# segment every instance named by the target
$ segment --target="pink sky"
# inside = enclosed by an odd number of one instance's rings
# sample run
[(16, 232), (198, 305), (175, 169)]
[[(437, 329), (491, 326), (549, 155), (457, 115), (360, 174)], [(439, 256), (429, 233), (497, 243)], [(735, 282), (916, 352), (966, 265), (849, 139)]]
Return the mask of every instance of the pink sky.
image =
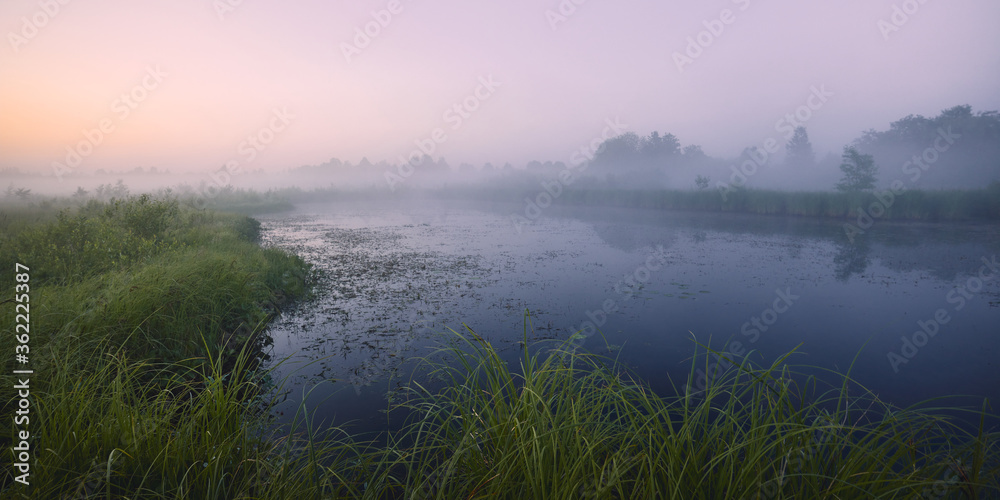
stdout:
[[(957, 104), (971, 104), (975, 110), (1000, 109), (1000, 3), (993, 0), (845, 0), (834, 2), (790, 0), (638, 1), (507, 0), (499, 2), (385, 0), (352, 2), (236, 0), (201, 1), (38, 0), (0, 3), (0, 22), (5, 42), (0, 51), (0, 166), (51, 174), (54, 162), (66, 162), (67, 148), (86, 151), (75, 171), (158, 167), (178, 172), (214, 170), (234, 158), (245, 161), (254, 149), (250, 168), (278, 169), (339, 159), (397, 160), (440, 127), (447, 137), (433, 151), (455, 165), (461, 162), (522, 164), (531, 159), (564, 161), (603, 130), (606, 120), (617, 118), (640, 135), (655, 130), (677, 134), (683, 144), (699, 144), (711, 155), (727, 156), (779, 134), (774, 127), (780, 118), (806, 104), (813, 86), (824, 86), (832, 94), (805, 123), (818, 150), (836, 150), (868, 128), (881, 128), (909, 113), (932, 115)], [(680, 72), (674, 58), (705, 30), (700, 39), (711, 42)], [(366, 26), (376, 35), (364, 48), (344, 50)], [(217, 6), (241, 3), (220, 15)], [(894, 8), (911, 10), (905, 20)], [(261, 137), (254, 148), (247, 137)], [(561, 5), (567, 15), (555, 19)]]

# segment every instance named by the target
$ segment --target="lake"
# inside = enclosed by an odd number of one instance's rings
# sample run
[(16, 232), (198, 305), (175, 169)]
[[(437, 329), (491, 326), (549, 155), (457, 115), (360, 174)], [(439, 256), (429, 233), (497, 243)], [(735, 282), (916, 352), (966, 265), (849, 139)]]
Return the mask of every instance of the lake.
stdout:
[(291, 212), (262, 216), (265, 244), (291, 250), (316, 266), (316, 296), (289, 308), (268, 327), (274, 342), (269, 365), (285, 384), (282, 402), (274, 409), (278, 422), (290, 422), (305, 394), (310, 415), (323, 425), (351, 423), (357, 431), (378, 431), (395, 425), (385, 415), (396, 390), (412, 378), (416, 359), (430, 354), (448, 328), (462, 330), (465, 324), (515, 362), (525, 335), (526, 311), (530, 311), (528, 342), (571, 339), (583, 349), (618, 358), (661, 395), (685, 384), (697, 342), (765, 364), (798, 347), (790, 362), (846, 372), (857, 357), (851, 376), (886, 400), (903, 407), (933, 397), (961, 394), (996, 400), (1000, 393), (1000, 267), (1000, 226), (983, 224), (888, 223), (880, 220), (851, 243), (840, 221), (784, 217), (670, 212), (631, 209), (550, 207), (529, 225), (514, 224), (512, 215), (523, 214), (523, 205), (427, 201), (305, 204)]

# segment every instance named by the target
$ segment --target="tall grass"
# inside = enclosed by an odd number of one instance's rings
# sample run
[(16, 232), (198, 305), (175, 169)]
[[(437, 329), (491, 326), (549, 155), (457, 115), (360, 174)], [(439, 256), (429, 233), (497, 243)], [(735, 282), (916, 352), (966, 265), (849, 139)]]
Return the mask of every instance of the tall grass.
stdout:
[[(200, 350), (201, 336), (205, 335), (213, 346), (221, 346), (227, 338), (236, 336), (245, 340), (253, 330), (275, 312), (285, 297), (304, 294), (307, 268), (302, 260), (277, 249), (262, 249), (255, 243), (261, 229), (258, 222), (245, 216), (185, 209), (175, 199), (156, 200), (146, 195), (104, 203), (93, 201), (75, 211), (63, 210), (48, 222), (26, 226), (0, 241), (0, 267), (12, 271), (16, 261), (32, 268), (33, 351), (43, 349), (49, 339), (71, 337), (81, 341), (99, 339), (123, 343), (140, 354), (169, 361), (191, 357)], [(3, 316), (5, 329), (11, 327), (14, 317)]]
[[(122, 351), (106, 345), (104, 356), (88, 364), (88, 372), (59, 370), (36, 396), (33, 431), (40, 433), (30, 487), (10, 485), (3, 498), (187, 498), (210, 499), (251, 498), (319, 498), (318, 492), (338, 492), (337, 476), (326, 474), (317, 457), (337, 463), (358, 455), (351, 440), (314, 437), (311, 442), (296, 434), (277, 440), (265, 432), (267, 400), (259, 373), (252, 369), (250, 349), (238, 354), (236, 363), (230, 366), (219, 356), (193, 369), (182, 363), (158, 364), (130, 360)], [(79, 368), (81, 355), (89, 353), (85, 346), (72, 346), (54, 355), (53, 361)], [(149, 380), (149, 371), (160, 374), (159, 380)], [(312, 450), (312, 456), (303, 455), (304, 448)]]
[[(527, 346), (515, 362), (505, 361), (493, 346), (471, 331), (447, 336), (447, 344), (427, 362), (442, 390), (412, 380), (407, 398), (393, 408), (409, 416), (406, 425), (377, 445), (334, 429), (316, 428), (307, 406), (301, 406), (293, 424), (275, 435), (268, 417), (274, 381), (258, 367), (264, 340), (261, 328), (286, 299), (305, 293), (305, 264), (298, 258), (254, 244), (261, 228), (251, 218), (187, 209), (174, 201), (139, 197), (108, 204), (94, 204), (20, 225), (0, 238), (0, 266), (21, 262), (32, 267), (31, 404), (32, 486), (16, 484), (10, 462), (0, 468), (0, 497), (7, 498), (541, 498), (979, 498), (999, 495), (997, 436), (982, 425), (971, 431), (950, 417), (955, 408), (929, 406), (895, 409), (845, 376), (831, 373), (823, 381), (798, 374), (784, 357), (762, 368), (738, 359), (699, 393), (677, 388), (676, 394), (654, 394), (619, 364), (557, 343)], [(0, 351), (13, 352), (13, 307), (0, 307)], [(9, 423), (17, 404), (14, 393), (5, 391), (0, 416)], [(8, 371), (0, 372), (0, 385), (11, 388), (16, 382)], [(13, 446), (10, 434), (3, 434), (0, 448)], [(45, 246), (49, 238), (68, 245)]]
[(812, 377), (799, 384), (784, 358), (759, 368), (743, 360), (733, 372), (719, 376), (702, 394), (655, 395), (613, 362), (556, 345), (550, 352), (524, 353), (516, 369), (501, 359), (494, 347), (470, 331), (447, 350), (458, 362), (436, 365), (436, 371), (448, 381), (443, 392), (432, 393), (415, 384), (409, 406), (418, 414), (403, 434), (411, 445), (399, 450), (399, 459), (376, 486), (401, 497), (428, 498), (908, 498), (927, 493), (932, 498), (973, 498), (999, 494), (996, 434), (969, 432), (931, 408), (894, 409), (843, 375), (827, 388)]
[[(32, 222), (9, 221), (0, 244), (0, 263), (10, 284), (15, 261), (30, 267), (30, 348), (31, 388), (30, 441), (33, 458), (29, 488), (15, 482), (10, 461), (1, 462), (0, 496), (15, 498), (107, 498), (136, 495), (145, 498), (229, 498), (252, 495), (270, 477), (286, 476), (298, 467), (281, 461), (281, 446), (266, 439), (258, 429), (263, 423), (262, 379), (255, 367), (263, 355), (261, 328), (287, 298), (305, 294), (307, 267), (301, 259), (274, 249), (262, 249), (254, 242), (259, 236), (260, 224), (248, 217), (187, 209), (174, 200), (141, 196), (104, 203), (95, 201), (53, 214), (22, 209), (18, 215)], [(0, 350), (14, 352), (14, 309), (8, 304), (0, 308)], [(0, 418), (9, 423), (18, 402), (11, 391), (2, 392)], [(4, 388), (17, 383), (7, 369), (0, 376)], [(0, 435), (2, 448), (12, 447), (12, 435)]]
[[(37, 400), (46, 449), (37, 462), (33, 490), (8, 490), (25, 498), (666, 498), (989, 498), (999, 493), (997, 436), (980, 428), (972, 432), (946, 418), (939, 408), (895, 409), (841, 375), (831, 387), (813, 378), (796, 377), (784, 358), (762, 368), (744, 361), (714, 379), (703, 392), (656, 396), (614, 362), (555, 343), (548, 349), (525, 349), (516, 365), (503, 360), (491, 344), (471, 332), (452, 336), (443, 359), (430, 364), (445, 388), (434, 392), (415, 382), (401, 408), (412, 411), (410, 422), (383, 447), (312, 427), (305, 407), (300, 408), (302, 424), (285, 438), (269, 439), (263, 430), (268, 400), (262, 396), (261, 374), (249, 368), (249, 351), (241, 352), (235, 365), (226, 369), (220, 357), (193, 368), (134, 361), (110, 346), (88, 375), (60, 371)], [(54, 365), (78, 366), (87, 346), (75, 345), (55, 354)], [(167, 389), (141, 375), (152, 369), (172, 377)]]

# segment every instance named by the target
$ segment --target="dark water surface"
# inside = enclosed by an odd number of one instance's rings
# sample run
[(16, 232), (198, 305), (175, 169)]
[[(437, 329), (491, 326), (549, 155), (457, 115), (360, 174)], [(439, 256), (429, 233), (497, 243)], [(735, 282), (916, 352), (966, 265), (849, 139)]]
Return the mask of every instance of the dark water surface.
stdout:
[(459, 331), (465, 323), (514, 360), (524, 333), (524, 309), (531, 310), (530, 340), (575, 338), (588, 350), (617, 356), (659, 392), (671, 394), (671, 383), (684, 384), (696, 340), (733, 353), (754, 350), (751, 360), (766, 364), (801, 344), (794, 362), (845, 371), (860, 351), (852, 376), (884, 399), (903, 406), (937, 396), (967, 394), (996, 400), (1000, 393), (1000, 270), (991, 268), (1000, 256), (1000, 226), (976, 224), (894, 224), (880, 222), (851, 244), (840, 222), (784, 217), (676, 213), (646, 210), (549, 208), (540, 218), (516, 232), (511, 216), (524, 210), (522, 206), (478, 206), (467, 203), (358, 204), (354, 202), (302, 205), (294, 212), (262, 217), (266, 244), (289, 249), (313, 263), (320, 272), (316, 297), (286, 312), (271, 325), (278, 379), (286, 379), (287, 399), (275, 410), (279, 420), (288, 422), (306, 391), (311, 417), (323, 424), (355, 422), (355, 430), (383, 430), (393, 388), (409, 380), (416, 357), (428, 355), (447, 326)]

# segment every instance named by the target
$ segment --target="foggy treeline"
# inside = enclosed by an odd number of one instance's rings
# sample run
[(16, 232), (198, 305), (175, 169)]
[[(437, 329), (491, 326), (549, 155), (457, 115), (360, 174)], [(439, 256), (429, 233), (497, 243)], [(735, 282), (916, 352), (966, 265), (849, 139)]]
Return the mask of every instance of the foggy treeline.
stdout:
[[(813, 148), (807, 128), (797, 126), (789, 139), (775, 142), (772, 147), (765, 143), (746, 147), (738, 158), (710, 157), (698, 144), (685, 144), (673, 133), (655, 131), (642, 135), (630, 131), (605, 140), (595, 150), (578, 152), (564, 160), (534, 160), (521, 165), (487, 163), (479, 166), (468, 164), (451, 165), (442, 157), (435, 158), (427, 154), (414, 154), (407, 163), (371, 162), (365, 157), (356, 165), (334, 158), (323, 164), (297, 167), (290, 170), (292, 174), (323, 177), (332, 181), (341, 174), (391, 185), (428, 184), (477, 182), (485, 177), (493, 181), (517, 183), (519, 179), (540, 177), (569, 178), (570, 183), (626, 188), (706, 189), (718, 187), (719, 183), (781, 189), (834, 190), (843, 160), (839, 151), (820, 156)], [(872, 156), (878, 168), (878, 187), (885, 187), (899, 179), (909, 188), (978, 188), (1000, 179), (1000, 114), (996, 111), (974, 112), (969, 105), (951, 107), (932, 118), (912, 114), (891, 123), (887, 130), (868, 129), (846, 146)]]
[[(125, 172), (109, 172), (99, 169), (92, 174), (81, 172), (56, 185), (42, 183), (46, 177), (28, 175), (11, 168), (0, 171), (0, 178), (10, 195), (30, 193), (85, 196), (111, 193), (112, 184), (124, 178), (132, 192), (150, 192), (170, 186), (178, 193), (207, 196), (224, 189), (340, 188), (390, 191), (474, 185), (501, 188), (525, 188), (537, 190), (538, 182), (561, 183), (562, 187), (702, 190), (741, 187), (786, 190), (834, 191), (842, 175), (843, 151), (820, 153), (814, 150), (808, 129), (800, 126), (762, 137), (759, 144), (746, 146), (737, 157), (718, 157), (707, 154), (699, 144), (685, 144), (676, 134), (656, 131), (641, 134), (629, 131), (602, 140), (598, 139), (561, 160), (533, 160), (519, 166), (509, 163), (451, 164), (441, 155), (434, 156), (415, 146), (409, 155), (373, 162), (366, 157), (355, 163), (334, 158), (320, 164), (292, 167), (279, 174), (260, 169), (231, 171), (222, 166), (209, 173), (193, 174), (173, 173), (168, 169), (136, 167)], [(970, 105), (949, 108), (931, 118), (913, 114), (892, 122), (886, 130), (868, 129), (844, 147), (872, 157), (877, 168), (876, 188), (885, 188), (898, 181), (907, 189), (978, 189), (1000, 180), (1000, 114), (996, 111), (973, 111)]]

